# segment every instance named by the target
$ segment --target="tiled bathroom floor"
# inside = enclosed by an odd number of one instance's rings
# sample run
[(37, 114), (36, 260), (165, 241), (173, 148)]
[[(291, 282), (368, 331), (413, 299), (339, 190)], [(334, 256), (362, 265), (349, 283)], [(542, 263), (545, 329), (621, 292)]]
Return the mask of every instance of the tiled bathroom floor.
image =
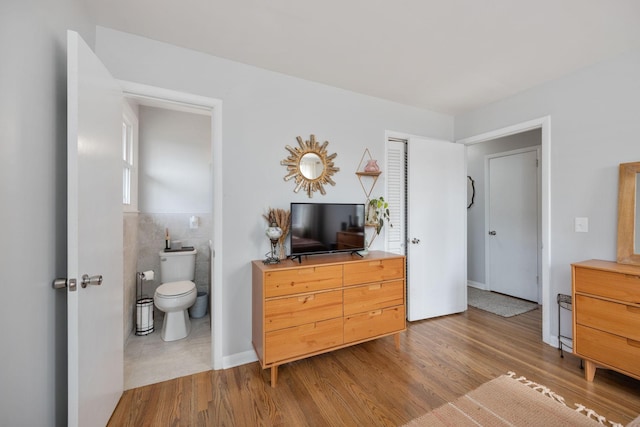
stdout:
[(191, 332), (187, 338), (171, 342), (164, 342), (160, 336), (163, 319), (156, 310), (154, 322), (155, 329), (153, 333), (145, 336), (138, 336), (131, 334), (126, 343), (124, 354), (124, 389), (126, 390), (212, 369), (211, 368), (211, 334), (209, 314), (199, 319), (191, 319)]

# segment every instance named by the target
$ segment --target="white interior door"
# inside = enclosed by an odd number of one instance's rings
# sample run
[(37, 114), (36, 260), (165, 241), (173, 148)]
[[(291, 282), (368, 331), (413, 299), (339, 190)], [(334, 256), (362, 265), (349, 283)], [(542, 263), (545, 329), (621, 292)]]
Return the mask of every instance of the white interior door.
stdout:
[[(121, 129), (122, 125), (122, 94), (114, 79), (77, 33), (68, 31), (68, 177), (68, 230), (68, 278), (77, 280), (77, 286), (68, 285), (68, 426), (105, 426), (123, 391), (123, 272), (122, 161)], [(102, 283), (81, 287), (82, 278), (85, 274), (89, 276), (102, 275)]]
[(408, 270), (407, 319), (412, 321), (465, 311), (467, 306), (466, 295), (466, 171), (463, 145), (444, 141), (416, 138), (410, 138), (408, 145), (408, 254), (407, 266)]
[(537, 165), (538, 151), (529, 149), (488, 158), (488, 229), (488, 284), (490, 290), (539, 303), (538, 270), (538, 212), (538, 169)]

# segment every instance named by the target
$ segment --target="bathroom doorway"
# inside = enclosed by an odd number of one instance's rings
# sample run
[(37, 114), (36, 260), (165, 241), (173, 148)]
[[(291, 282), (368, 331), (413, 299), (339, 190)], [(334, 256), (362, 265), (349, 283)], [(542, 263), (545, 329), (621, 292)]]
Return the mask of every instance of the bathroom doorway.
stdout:
[[(213, 244), (214, 228), (214, 197), (213, 161), (217, 128), (214, 124), (216, 118), (210, 105), (199, 106), (189, 102), (179, 102), (143, 94), (153, 88), (143, 87), (142, 94), (138, 91), (128, 92), (125, 87), (126, 111), (134, 115), (138, 136), (134, 155), (135, 165), (131, 180), (138, 185), (136, 192), (134, 184), (132, 194), (138, 205), (124, 213), (125, 303), (125, 358), (125, 389), (137, 387), (216, 368), (215, 337), (212, 326), (215, 309), (209, 302), (215, 301)], [(135, 301), (140, 296), (153, 297), (154, 291), (162, 282), (160, 271), (160, 254), (165, 246), (165, 234), (167, 229), (175, 246), (178, 240), (183, 246), (193, 246), (197, 251), (195, 281), (200, 295), (206, 293), (209, 305), (204, 316), (191, 319), (192, 328), (188, 337), (178, 341), (164, 342), (159, 338), (164, 314), (154, 307), (154, 333), (137, 337)], [(138, 282), (136, 272), (153, 271), (154, 279)], [(123, 128), (123, 136), (126, 131), (126, 119)]]

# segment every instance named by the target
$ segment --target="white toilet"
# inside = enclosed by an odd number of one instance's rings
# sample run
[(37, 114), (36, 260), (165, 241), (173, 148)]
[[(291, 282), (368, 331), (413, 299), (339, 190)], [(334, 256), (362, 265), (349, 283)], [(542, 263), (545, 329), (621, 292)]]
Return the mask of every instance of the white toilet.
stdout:
[(191, 326), (187, 309), (195, 303), (197, 295), (197, 288), (193, 281), (195, 276), (195, 261), (197, 250), (192, 251), (160, 252), (160, 270), (162, 283), (156, 290), (154, 296), (154, 303), (157, 308), (165, 313), (161, 334), (161, 338), (165, 341), (173, 341), (188, 337)]

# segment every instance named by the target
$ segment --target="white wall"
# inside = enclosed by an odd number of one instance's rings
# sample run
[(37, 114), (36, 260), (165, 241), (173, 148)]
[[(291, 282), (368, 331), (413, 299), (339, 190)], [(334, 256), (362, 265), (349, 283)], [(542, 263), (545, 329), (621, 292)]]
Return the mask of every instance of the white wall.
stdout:
[(66, 385), (66, 291), (55, 291), (50, 287), (54, 278), (66, 276), (66, 29), (73, 29), (81, 33), (91, 46), (94, 38), (93, 26), (83, 14), (79, 2), (72, 0), (49, 1), (41, 0), (5, 0), (0, 3), (0, 141), (0, 222), (3, 226), (0, 250), (0, 290), (2, 294), (2, 309), (0, 315), (0, 426), (33, 426), (66, 425), (67, 390)]
[[(293, 182), (283, 182), (286, 170), (279, 162), (289, 155), (284, 146), (296, 144), (296, 135), (306, 139), (313, 133), (320, 141), (329, 140), (328, 152), (338, 154), (334, 164), (341, 169), (335, 176), (336, 187), (328, 186), (326, 197), (316, 193), (311, 201), (340, 202), (365, 201), (355, 172), (365, 147), (370, 149), (373, 158), (384, 158), (385, 129), (449, 140), (453, 137), (452, 117), (410, 107), (306, 81), (104, 28), (98, 27), (96, 49), (98, 55), (116, 78), (195, 94), (222, 100), (223, 218), (224, 235), (215, 237), (223, 239), (223, 351), (225, 357), (251, 351), (251, 260), (263, 258), (270, 245), (264, 234), (265, 222), (261, 215), (270, 207), (288, 208), (290, 202), (309, 200), (304, 193), (293, 194)], [(384, 172), (378, 185), (384, 189)], [(375, 245), (383, 245), (383, 239), (377, 239)]]
[[(565, 77), (542, 85), (504, 100), (456, 117), (455, 122), (456, 139), (461, 139), (548, 115), (550, 116), (550, 222), (551, 242), (545, 242), (550, 252), (550, 293), (547, 305), (553, 335), (557, 329), (555, 310), (557, 293), (571, 293), (570, 263), (592, 258), (616, 260), (616, 248), (618, 163), (640, 161), (640, 125), (638, 103), (640, 96), (640, 48)], [(576, 233), (572, 230), (574, 217), (589, 217), (589, 233)]]
[(534, 146), (541, 145), (541, 132), (539, 128), (529, 131), (504, 137), (489, 141), (468, 146), (466, 150), (467, 164), (467, 175), (472, 177), (476, 191), (473, 205), (467, 211), (467, 274), (468, 280), (482, 286), (486, 285), (485, 258), (485, 178), (485, 156), (492, 154)]
[(211, 135), (211, 116), (194, 114), (146, 106), (139, 106), (139, 184), (138, 191), (140, 212), (153, 213), (172, 213), (211, 212), (210, 181)]

